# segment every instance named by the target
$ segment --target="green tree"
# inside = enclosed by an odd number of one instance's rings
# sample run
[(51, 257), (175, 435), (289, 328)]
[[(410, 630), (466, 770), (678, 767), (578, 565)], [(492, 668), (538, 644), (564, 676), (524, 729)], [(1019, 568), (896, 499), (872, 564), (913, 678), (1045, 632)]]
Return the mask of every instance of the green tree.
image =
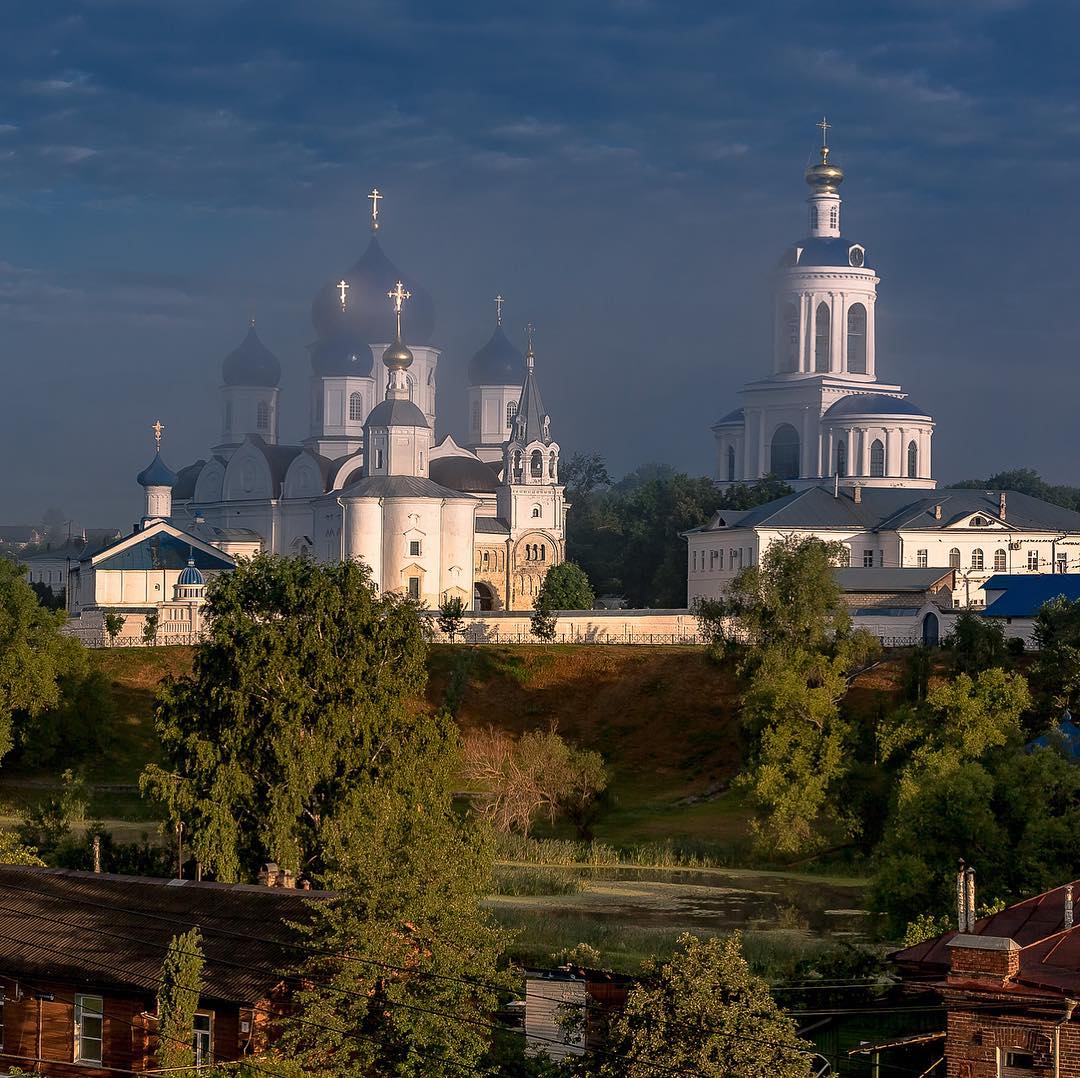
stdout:
[(147, 612), (144, 618), (144, 622), (142, 632), (143, 641), (145, 645), (150, 646), (156, 644), (159, 626), (159, 614), (157, 610)]
[(970, 611), (964, 611), (957, 616), (949, 642), (951, 647), (955, 671), (968, 674), (976, 674), (995, 667), (1007, 666), (1007, 649), (1004, 626), (997, 622), (988, 620)]
[(462, 599), (458, 596), (448, 596), (440, 606), (437, 621), (439, 629), (450, 637), (451, 643), (455, 640), (457, 634), (462, 631), (465, 619), (465, 609)]
[(612, 486), (612, 479), (608, 471), (605, 458), (599, 454), (587, 454), (576, 452), (567, 460), (560, 458), (560, 482), (565, 486), (567, 495), (570, 501), (575, 504), (595, 491)]
[(49, 611), (41, 606), (18, 565), (0, 559), (0, 758), (11, 749), (13, 741), (13, 717), (17, 712), (32, 718), (59, 704), (62, 696), (61, 681), (64, 677), (83, 677), (88, 669), (85, 651), (78, 641), (59, 632), (65, 620), (63, 613)]
[(555, 611), (547, 602), (541, 592), (534, 601), (534, 611), (530, 619), (530, 626), (532, 634), (540, 641), (550, 642), (555, 639), (557, 624), (557, 615)]
[[(299, 1014), (286, 1024), (285, 1043), (307, 1072), (366, 1078), (371, 1074), (424, 1075), (477, 1066), (492, 1039), (481, 1018), (495, 1011), (499, 998), (491, 986), (506, 983), (496, 964), (505, 939), (480, 906), (489, 891), (494, 848), (489, 834), (459, 818), (453, 811), (449, 773), (417, 798), (377, 783), (354, 787), (344, 793), (349, 803), (328, 843), (326, 884), (338, 892), (333, 900), (312, 904), (312, 923), (305, 929), (313, 954), (300, 971), (308, 987), (298, 993)], [(450, 751), (455, 733), (448, 722), (440, 728), (443, 748), (434, 747), (435, 754)]]
[(795, 1021), (780, 1010), (763, 979), (752, 974), (742, 952), (740, 935), (702, 940), (684, 933), (670, 962), (646, 969), (641, 984), (630, 991), (624, 1011), (613, 1021), (607, 1047), (613, 1056), (603, 1064), (603, 1075), (638, 1078), (672, 1070), (719, 1078), (737, 1074), (742, 1078), (798, 1078), (811, 1075), (812, 1048), (797, 1037)]
[(260, 863), (271, 859), (297, 874), (323, 871), (326, 833), (343, 825), (356, 787), (382, 780), (405, 795), (429, 779), (430, 765), (415, 766), (416, 754), (431, 735), (431, 719), (410, 703), (421, 695), (426, 678), (424, 629), (416, 606), (392, 594), (375, 595), (367, 568), (352, 561), (336, 565), (261, 555), (216, 578), (207, 588), (208, 637), (196, 650), (192, 673), (162, 686), (155, 718), (165, 764), (145, 769), (141, 786), (166, 805), (170, 823), (183, 820), (193, 856), (222, 881), (253, 876)]
[(745, 511), (793, 493), (793, 488), (770, 474), (752, 483), (737, 483), (725, 488), (718, 509)]
[(587, 576), (580, 566), (569, 560), (550, 568), (545, 575), (539, 597), (550, 610), (590, 610), (594, 607), (595, 597)]
[(204, 962), (199, 929), (194, 928), (172, 938), (165, 956), (157, 995), (158, 1041), (158, 1067), (164, 1071), (182, 1072), (187, 1068), (194, 1068), (195, 1058), (193, 1045), (194, 1021), (201, 993)]
[(1043, 500), (1070, 509), (1080, 509), (1080, 488), (1066, 485), (1052, 485), (1043, 480), (1035, 470), (1028, 468), (1021, 468), (1002, 471), (985, 479), (964, 480), (950, 485), (954, 487), (995, 491), (1013, 491)]
[(118, 637), (124, 626), (125, 622), (123, 615), (109, 612), (104, 615), (104, 628), (110, 644), (115, 644)]
[(1032, 675), (1043, 709), (1075, 708), (1080, 701), (1080, 600), (1069, 600), (1063, 595), (1045, 602), (1036, 617), (1032, 635), (1038, 657)]

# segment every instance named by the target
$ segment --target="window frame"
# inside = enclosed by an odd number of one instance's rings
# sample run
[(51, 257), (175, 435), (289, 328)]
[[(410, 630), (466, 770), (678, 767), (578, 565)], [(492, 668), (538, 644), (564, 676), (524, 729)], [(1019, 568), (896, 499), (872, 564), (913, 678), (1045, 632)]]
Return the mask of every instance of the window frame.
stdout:
[(994, 552), (994, 572), (1007, 572), (1007, 551), (1003, 548), (996, 548)]
[(814, 372), (819, 373), (827, 372), (831, 369), (832, 347), (831, 336), (832, 332), (831, 319), (831, 310), (828, 303), (823, 300), (818, 303), (815, 313)]
[(955, 569), (960, 569), (962, 562), (962, 555), (959, 548), (954, 547), (949, 550), (949, 567)]
[[(196, 1011), (193, 1021), (193, 1034), (192, 1045), (194, 1056), (195, 1067), (203, 1066), (213, 1062), (213, 1047), (214, 1015), (212, 1011)], [(196, 1024), (201, 1017), (207, 1020), (207, 1028), (203, 1030), (198, 1029)], [(205, 1036), (205, 1056), (201, 1050), (199, 1042)]]
[(874, 568), (874, 549), (863, 548), (863, 568)]
[(422, 540), (409, 540), (409, 557), (422, 557)]
[(981, 547), (977, 547), (972, 549), (970, 557), (970, 569), (978, 571), (985, 571), (985, 553)]
[(1035, 549), (1029, 549), (1027, 552), (1027, 568), (1029, 572), (1033, 571), (1038, 573), (1040, 565), (1039, 552)]
[(856, 302), (848, 306), (846, 321), (847, 350), (848, 373), (866, 374), (868, 369), (867, 348), (868, 311), (864, 303)]
[(363, 418), (363, 398), (361, 393), (357, 391), (353, 391), (349, 397), (348, 410), (350, 422), (362, 422)]
[[(77, 1063), (90, 1063), (102, 1065), (104, 1060), (104, 996), (97, 994), (79, 993), (75, 995), (73, 1061)], [(88, 1016), (92, 1020), (96, 1018), (99, 1023), (99, 1031), (96, 1037), (87, 1035), (83, 1027)], [(85, 1053), (86, 1042), (97, 1044), (97, 1056), (90, 1056)], [(96, 1011), (87, 1009), (87, 1001), (96, 1001), (98, 1006)]]
[(917, 549), (916, 554), (918, 568), (928, 568), (928, 549)]
[(884, 442), (879, 438), (875, 438), (871, 444), (869, 454), (869, 477), (875, 477), (884, 478), (886, 473), (886, 454)]
[(421, 596), (421, 581), (419, 576), (411, 576), (407, 578), (407, 588), (408, 596), (411, 600), (418, 601)]

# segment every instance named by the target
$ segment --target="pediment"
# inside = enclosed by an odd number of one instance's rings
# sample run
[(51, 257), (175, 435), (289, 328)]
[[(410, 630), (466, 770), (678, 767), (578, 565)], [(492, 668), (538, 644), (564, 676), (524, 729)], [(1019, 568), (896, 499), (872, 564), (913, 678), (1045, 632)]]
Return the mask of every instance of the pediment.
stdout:
[(984, 512), (977, 512), (964, 514), (947, 524), (945, 530), (954, 531), (972, 530), (1011, 531), (1015, 530), (1012, 526), (995, 515)]

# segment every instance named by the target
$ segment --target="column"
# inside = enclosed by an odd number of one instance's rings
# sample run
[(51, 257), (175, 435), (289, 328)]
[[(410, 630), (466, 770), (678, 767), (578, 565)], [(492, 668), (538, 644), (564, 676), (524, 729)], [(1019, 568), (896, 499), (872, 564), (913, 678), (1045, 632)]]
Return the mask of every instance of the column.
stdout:
[(869, 441), (867, 428), (858, 428), (860, 439), (860, 468), (859, 475), (864, 476), (869, 476)]
[(765, 460), (765, 444), (764, 421), (764, 413), (763, 409), (758, 409), (757, 413), (758, 431), (758, 456), (755, 471), (755, 478), (763, 477), (766, 471)]
[(811, 448), (817, 443), (811, 432), (811, 411), (809, 406), (804, 406), (803, 413), (801, 444), (801, 454), (800, 472), (801, 476), (806, 477), (816, 474), (814, 466), (814, 455)]
[(884, 473), (886, 477), (896, 477), (900, 474), (897, 467), (897, 451), (896, 453), (897, 442), (896, 431), (885, 427), (883, 431), (885, 447), (885, 464)]

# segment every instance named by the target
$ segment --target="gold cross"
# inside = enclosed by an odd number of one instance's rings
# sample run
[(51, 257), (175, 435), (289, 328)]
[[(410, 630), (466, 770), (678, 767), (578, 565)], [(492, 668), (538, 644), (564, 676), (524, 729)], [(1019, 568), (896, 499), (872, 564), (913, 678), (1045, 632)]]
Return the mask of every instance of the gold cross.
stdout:
[(391, 299), (394, 303), (394, 308), (396, 313), (400, 314), (402, 309), (403, 302), (411, 298), (411, 292), (405, 289), (402, 281), (399, 280), (396, 284), (394, 289), (387, 293), (387, 297)]
[(504, 300), (501, 294), (495, 297), (495, 299), (497, 310), (497, 325), (501, 327), (501, 312)]
[(527, 335), (528, 351), (530, 355), (533, 351), (533, 335), (535, 327), (530, 321), (526, 326), (525, 329)]
[(158, 419), (150, 428), (154, 431), (156, 448), (160, 448), (162, 432), (165, 429)]
[(347, 292), (350, 286), (343, 278), (337, 285), (340, 295), (340, 300), (341, 308), (343, 312), (346, 310), (346, 298)]
[(379, 200), (384, 197), (376, 186), (368, 196), (372, 203), (372, 232), (377, 231), (379, 227), (378, 216), (379, 211), (378, 206)]
[(823, 147), (827, 146), (827, 133), (832, 125), (828, 123), (826, 118), (823, 115), (823, 119), (816, 125), (822, 130), (822, 145)]

